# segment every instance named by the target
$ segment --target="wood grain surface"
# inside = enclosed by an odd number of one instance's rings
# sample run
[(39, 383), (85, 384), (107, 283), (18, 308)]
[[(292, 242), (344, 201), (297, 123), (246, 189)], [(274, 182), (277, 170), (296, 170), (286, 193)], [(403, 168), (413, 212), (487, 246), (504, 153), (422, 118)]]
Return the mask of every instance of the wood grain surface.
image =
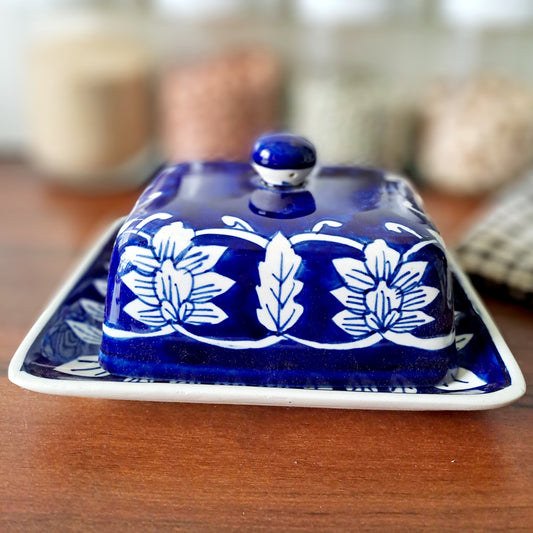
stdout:
[[(10, 358), (45, 304), (95, 238), (113, 218), (127, 213), (139, 192), (89, 197), (54, 189), (41, 181), (21, 164), (0, 164), (0, 424), (0, 530), (5, 532), (62, 531), (463, 531), (533, 531), (533, 404), (531, 392), (509, 407), (483, 412), (400, 412), (149, 403), (56, 397), (23, 390), (7, 381), (7, 368)], [(522, 369), (530, 389), (533, 384), (533, 311), (481, 294)], [(424, 192), (426, 207), (450, 245), (454, 244), (482, 204), (482, 200), (460, 199)]]

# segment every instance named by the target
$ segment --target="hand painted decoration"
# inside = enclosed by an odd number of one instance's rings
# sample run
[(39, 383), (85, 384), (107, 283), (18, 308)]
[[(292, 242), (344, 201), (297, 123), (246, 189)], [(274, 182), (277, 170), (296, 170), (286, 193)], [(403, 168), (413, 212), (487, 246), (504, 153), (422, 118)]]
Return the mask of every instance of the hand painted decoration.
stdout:
[(250, 163), (191, 163), (163, 169), (142, 195), (119, 233), (112, 253), (99, 362), (111, 374), (138, 378), (186, 380), (203, 383), (236, 383), (250, 385), (351, 388), (362, 382), (413, 387), (439, 384), (456, 360), (453, 300), (443, 243), (419, 205), (416, 195), (403, 179), (374, 170), (354, 167), (315, 168), (316, 153), (309, 141), (289, 134), (275, 134), (258, 139)]
[(261, 306), (257, 311), (257, 316), (259, 320), (267, 329), (280, 335), (291, 328), (301, 316), (304, 310), (303, 306), (296, 302), (296, 297), (302, 289), (303, 283), (295, 278), (302, 259), (293, 251), (290, 243), (281, 233), (277, 233), (267, 245), (264, 261), (259, 264), (259, 274), (261, 283), (256, 289)]
[[(286, 339), (314, 348), (342, 349), (368, 347), (384, 339), (397, 344), (437, 350), (453, 343), (454, 336), (418, 338), (410, 333), (435, 319), (421, 311), (437, 297), (439, 290), (422, 284), (427, 262), (407, 260), (413, 249), (408, 250), (403, 256), (380, 239), (366, 245), (340, 237), (319, 233), (324, 226), (341, 227), (338, 221), (323, 221), (310, 231), (287, 238), (279, 230), (271, 239), (258, 235), (248, 223), (235, 217), (221, 217), (232, 229), (207, 228), (196, 232), (179, 221), (165, 225), (147, 240), (147, 246), (125, 246), (120, 259), (121, 280), (137, 298), (124, 306), (124, 312), (152, 329), (149, 335), (167, 335), (176, 331), (202, 342), (232, 349), (262, 348)], [(205, 235), (230, 235), (237, 239), (254, 242), (265, 249), (264, 260), (256, 264), (260, 283), (255, 288), (259, 304), (255, 311), (257, 319), (269, 332), (264, 338), (234, 341), (230, 338), (205, 337), (188, 331), (187, 326), (217, 325), (227, 319), (232, 309), (223, 310), (210, 300), (230, 290), (235, 281), (212, 270), (228, 247), (193, 245), (194, 237)], [(330, 292), (346, 309), (331, 317), (334, 323), (353, 338), (353, 342), (331, 343), (296, 337), (289, 332), (305, 312), (314, 313), (316, 309), (306, 309), (297, 299), (305, 284), (297, 278), (303, 271), (302, 259), (294, 250), (293, 245), (318, 241), (323, 247), (340, 242), (364, 253), (364, 261), (347, 256), (331, 260), (345, 285)], [(146, 333), (117, 331), (105, 326), (106, 334), (125, 338), (143, 337)], [(170, 213), (159, 213), (154, 216), (159, 219), (169, 219)], [(147, 221), (141, 221), (137, 226), (142, 229)], [(427, 245), (436, 243), (431, 240), (421, 244)], [(245, 283), (242, 290), (249, 290)]]
[(217, 324), (227, 317), (224, 311), (211, 302), (213, 298), (227, 291), (233, 284), (233, 280), (211, 271), (226, 248), (221, 246), (194, 246), (192, 242), (195, 232), (178, 221), (161, 228), (149, 241), (147, 247), (135, 246), (126, 246), (121, 258), (123, 268), (133, 266), (121, 279), (137, 298), (125, 306), (124, 311), (138, 321), (149, 326), (160, 327), (165, 325), (190, 324), (196, 325), (209, 324)]
[[(101, 331), (96, 330), (92, 324), (94, 321), (101, 323), (104, 316), (103, 303), (86, 298), (82, 295), (63, 311), (48, 331), (41, 345), (41, 349), (47, 357), (60, 353), (66, 356), (66, 361), (54, 366), (54, 360), (49, 360), (51, 366), (45, 370), (72, 376), (87, 378), (97, 381), (107, 380), (112, 376), (99, 365), (98, 356), (93, 351), (101, 342)], [(418, 390), (416, 387), (408, 386), (396, 387), (390, 386), (385, 389), (378, 389), (374, 386), (369, 384), (355, 388), (356, 391), (383, 392), (410, 394), (422, 393), (459, 394), (474, 390), (480, 394), (486, 393), (487, 382), (482, 378), (467, 368), (459, 366), (448, 371), (443, 380), (432, 388)], [(474, 336), (472, 333), (461, 333), (456, 336), (456, 350), (463, 353), (463, 357), (468, 357), (468, 347)], [(76, 348), (83, 353), (76, 357), (76, 353), (72, 353), (72, 339), (68, 338), (67, 331), (71, 333), (77, 339)], [(124, 382), (151, 383), (154, 379), (122, 378)], [(456, 327), (460, 330), (465, 313), (456, 312)], [(102, 280), (96, 279), (92, 281), (95, 287), (101, 284)], [(55, 347), (52, 351), (46, 351), (51, 344)], [(105, 289), (98, 294), (103, 297), (105, 293)], [(122, 379), (116, 376), (111, 378), (118, 381)], [(63, 324), (68, 327), (65, 331)]]
[[(436, 298), (439, 293), (438, 289), (423, 285), (422, 280), (428, 262), (407, 260), (408, 252), (403, 257), (380, 239), (364, 247), (365, 262), (349, 257), (334, 259), (335, 267), (344, 280), (345, 286), (331, 292), (347, 308), (332, 319), (337, 325), (356, 339), (371, 337), (375, 339), (385, 338), (392, 342), (401, 341), (400, 336), (434, 320), (421, 310)], [(413, 344), (418, 344), (418, 339), (412, 338)]]

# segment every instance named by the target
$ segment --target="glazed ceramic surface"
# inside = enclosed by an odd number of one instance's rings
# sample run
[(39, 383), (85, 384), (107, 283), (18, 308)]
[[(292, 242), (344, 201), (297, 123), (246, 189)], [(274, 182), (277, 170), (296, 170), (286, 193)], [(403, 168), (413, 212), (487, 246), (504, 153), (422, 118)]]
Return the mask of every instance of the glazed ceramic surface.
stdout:
[(364, 379), (379, 386), (395, 382), (418, 386), (437, 384), (456, 361), (452, 283), (443, 244), (406, 180), (371, 169), (347, 167), (318, 167), (302, 184), (300, 171), (311, 172), (315, 159), (314, 149), (307, 140), (283, 133), (259, 139), (252, 158), (254, 165), (235, 163), (184, 164), (162, 170), (142, 196), (121, 229), (112, 252), (100, 362), (110, 373), (132, 377), (191, 380), (203, 383), (227, 383), (270, 386), (351, 388)]
[(525, 385), (519, 369), (500, 335), (464, 275), (452, 262), (456, 330), (454, 344), (458, 362), (449, 368), (440, 382), (430, 386), (413, 386), (393, 380), (379, 385), (364, 378), (343, 390), (313, 386), (305, 388), (241, 386), (218, 384), (208, 385), (186, 380), (161, 380), (116, 376), (104, 370), (98, 362), (98, 352), (102, 337), (102, 327), (109, 261), (119, 223), (106, 234), (60, 291), (29, 333), (12, 360), (9, 369), (9, 377), (16, 384), (40, 392), (56, 394), (107, 398), (163, 401), (202, 402), (319, 407), (385, 409), (485, 409), (501, 406), (516, 400), (524, 393)]

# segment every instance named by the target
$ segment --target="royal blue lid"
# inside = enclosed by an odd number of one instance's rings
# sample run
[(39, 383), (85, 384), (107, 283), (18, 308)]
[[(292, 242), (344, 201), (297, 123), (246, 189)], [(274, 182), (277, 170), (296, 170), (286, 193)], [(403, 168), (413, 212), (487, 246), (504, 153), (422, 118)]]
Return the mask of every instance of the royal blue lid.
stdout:
[(293, 135), (279, 134), (262, 137), (255, 145), (252, 164), (227, 162), (182, 164), (163, 169), (137, 202), (117, 238), (111, 258), (100, 363), (111, 374), (141, 378), (186, 380), (197, 382), (292, 387), (327, 387), (348, 391), (369, 382), (374, 386), (424, 386), (438, 383), (455, 364), (456, 354), (451, 281), (442, 242), (409, 185), (402, 179), (374, 169), (355, 167), (317, 167), (312, 173), (316, 152), (309, 141)]
[(254, 145), (252, 155), (252, 159), (255, 164), (264, 167), (272, 169), (303, 169), (312, 168), (316, 163), (316, 151), (312, 143), (303, 137), (286, 133), (278, 133), (263, 136), (258, 139)]

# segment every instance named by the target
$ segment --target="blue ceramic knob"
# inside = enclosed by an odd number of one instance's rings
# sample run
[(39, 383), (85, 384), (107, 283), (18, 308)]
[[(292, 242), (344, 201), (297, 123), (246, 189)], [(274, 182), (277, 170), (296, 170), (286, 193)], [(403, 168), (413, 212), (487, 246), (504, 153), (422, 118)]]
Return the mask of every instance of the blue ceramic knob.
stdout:
[(285, 133), (279, 133), (261, 136), (254, 145), (252, 156), (252, 164), (264, 182), (269, 186), (282, 187), (294, 187), (300, 185), (313, 168), (316, 162), (316, 151), (312, 143), (303, 137)]

